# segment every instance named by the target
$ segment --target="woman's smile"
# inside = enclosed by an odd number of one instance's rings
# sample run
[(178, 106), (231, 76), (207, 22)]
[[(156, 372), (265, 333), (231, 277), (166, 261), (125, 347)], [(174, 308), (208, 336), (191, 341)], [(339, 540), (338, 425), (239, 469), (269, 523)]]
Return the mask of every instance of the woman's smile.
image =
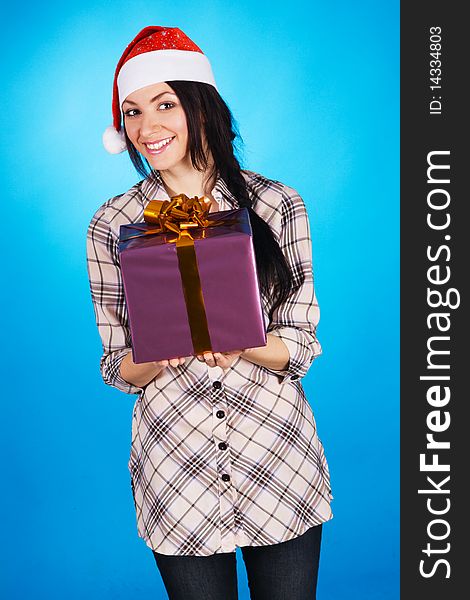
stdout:
[(165, 151), (168, 146), (172, 143), (176, 136), (171, 136), (173, 137), (169, 137), (150, 143), (148, 142), (143, 144), (145, 147), (148, 153), (153, 155), (160, 154)]

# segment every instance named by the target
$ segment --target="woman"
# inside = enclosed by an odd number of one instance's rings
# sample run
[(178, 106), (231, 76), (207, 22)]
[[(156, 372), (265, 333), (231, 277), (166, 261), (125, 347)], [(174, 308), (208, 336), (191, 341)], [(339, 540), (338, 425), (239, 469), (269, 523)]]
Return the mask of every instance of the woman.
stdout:
[[(315, 422), (300, 381), (321, 349), (315, 334), (319, 315), (313, 284), (309, 222), (303, 201), (294, 189), (241, 168), (233, 152), (236, 135), (231, 112), (217, 91), (210, 64), (200, 49), (178, 28), (145, 27), (127, 47), (116, 68), (113, 98), (113, 126), (104, 133), (104, 145), (111, 153), (127, 150), (137, 171), (146, 178), (125, 193), (107, 200), (94, 214), (88, 231), (87, 254), (92, 299), (103, 349), (100, 367), (104, 382), (130, 394), (139, 394), (133, 413), (129, 466), (139, 534), (151, 549), (170, 598), (228, 600), (237, 597), (236, 546), (242, 549), (252, 599), (315, 599), (322, 524), (331, 518), (329, 471)], [(135, 364), (132, 359), (130, 334), (117, 248), (120, 224), (143, 221), (143, 211), (150, 199), (166, 199), (181, 193), (209, 198), (212, 211), (249, 208), (267, 336), (265, 347)]]

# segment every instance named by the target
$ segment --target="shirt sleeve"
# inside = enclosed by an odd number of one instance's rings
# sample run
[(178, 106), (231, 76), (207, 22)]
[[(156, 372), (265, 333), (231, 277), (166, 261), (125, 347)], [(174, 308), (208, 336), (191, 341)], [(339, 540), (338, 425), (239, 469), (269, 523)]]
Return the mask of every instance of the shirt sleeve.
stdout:
[(144, 389), (133, 385), (123, 379), (120, 374), (120, 366), (123, 359), (132, 349), (130, 332), (117, 246), (118, 240), (111, 230), (110, 225), (103, 216), (102, 212), (98, 211), (92, 219), (87, 232), (87, 264), (91, 295), (97, 325), (103, 348), (103, 352), (100, 362), (100, 370), (104, 383), (129, 394), (141, 393)]
[(274, 312), (272, 320), (266, 332), (279, 336), (286, 345), (289, 351), (290, 358), (287, 368), (282, 371), (273, 371), (280, 376), (280, 383), (301, 378), (305, 376), (314, 359), (322, 353), (321, 345), (317, 339), (316, 334), (320, 313), (314, 287), (312, 260), (312, 250), (309, 221), (305, 205), (301, 197), (296, 193), (284, 196), (282, 211), (280, 246), (292, 271), (294, 283), (294, 288), (299, 285), (298, 289), (281, 305)]

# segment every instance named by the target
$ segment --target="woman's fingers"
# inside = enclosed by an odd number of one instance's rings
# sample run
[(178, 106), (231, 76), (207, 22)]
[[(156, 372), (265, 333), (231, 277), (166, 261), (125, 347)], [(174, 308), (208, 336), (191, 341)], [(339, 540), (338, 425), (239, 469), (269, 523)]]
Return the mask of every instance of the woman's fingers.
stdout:
[(226, 357), (222, 356), (224, 355), (220, 353), (213, 353), (213, 355), (214, 361), (216, 366), (220, 366), (222, 368), (227, 368), (228, 365)]
[[(222, 353), (205, 352), (203, 355), (196, 355), (197, 361), (204, 362), (210, 366), (219, 366), (223, 368), (228, 368), (232, 363), (244, 350), (235, 351)], [(156, 366), (160, 366), (164, 367), (169, 366), (176, 367), (185, 363), (186, 357), (179, 357), (166, 360), (154, 361), (153, 362)]]
[(177, 357), (179, 358), (174, 358), (169, 360), (169, 362), (172, 367), (176, 367), (185, 362), (185, 357)]
[(209, 352), (207, 352), (203, 354), (205, 362), (210, 366), (216, 366), (216, 361), (213, 353)]
[(218, 366), (225, 369), (230, 367), (235, 360), (239, 357), (242, 351), (232, 351), (234, 352), (220, 353), (215, 353), (214, 356), (216, 360)]
[(153, 361), (153, 364), (157, 366), (167, 367), (168, 366), (176, 367), (184, 363), (186, 359), (186, 357), (179, 357), (170, 359), (167, 360)]
[[(196, 355), (197, 361), (204, 362), (211, 367), (219, 366), (223, 368), (228, 368), (232, 363), (244, 350), (237, 350), (237, 351), (218, 353), (206, 352), (202, 354)], [(176, 367), (185, 363), (187, 357), (177, 357), (172, 359), (157, 361), (153, 361), (155, 365), (164, 367), (169, 366)]]
[(162, 360), (158, 361), (153, 361), (154, 365), (159, 366), (165, 367), (168, 366), (169, 362), (168, 360)]
[(209, 366), (213, 367), (218, 366), (225, 369), (231, 366), (234, 360), (239, 357), (243, 350), (236, 350), (236, 351), (220, 353), (216, 352), (206, 352), (203, 354), (196, 355), (196, 359), (201, 362), (205, 362)]

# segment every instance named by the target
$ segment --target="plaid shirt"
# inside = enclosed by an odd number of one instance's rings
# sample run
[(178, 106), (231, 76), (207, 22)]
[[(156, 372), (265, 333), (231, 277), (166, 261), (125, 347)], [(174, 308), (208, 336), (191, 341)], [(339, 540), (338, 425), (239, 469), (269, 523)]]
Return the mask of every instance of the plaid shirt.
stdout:
[[(120, 224), (143, 221), (144, 208), (151, 199), (169, 199), (158, 171), (135, 185), (126, 193), (109, 199), (95, 213), (89, 226), (87, 240), (87, 262), (94, 312), (103, 347), (100, 369), (105, 383), (129, 394), (139, 394), (133, 409), (131, 450), (128, 465), (135, 508), (138, 534), (151, 549), (164, 554), (205, 556), (223, 552), (234, 552), (236, 547), (272, 545), (300, 536), (309, 528), (331, 519), (331, 493), (328, 467), (311, 408), (306, 398), (301, 380), (321, 350), (316, 334), (319, 312), (313, 284), (310, 226), (304, 202), (294, 189), (250, 171), (241, 172), (259, 197), (252, 207), (271, 227), (296, 277), (304, 276), (304, 284), (274, 314), (273, 322), (268, 322), (266, 301), (262, 299), (267, 331), (280, 337), (289, 349), (290, 359), (286, 371), (273, 371), (238, 357), (228, 369), (212, 368), (192, 357), (177, 367), (169, 366), (143, 388), (132, 385), (120, 376), (120, 363), (132, 347), (117, 247)], [(239, 207), (222, 178), (218, 178), (212, 193), (221, 211)]]

